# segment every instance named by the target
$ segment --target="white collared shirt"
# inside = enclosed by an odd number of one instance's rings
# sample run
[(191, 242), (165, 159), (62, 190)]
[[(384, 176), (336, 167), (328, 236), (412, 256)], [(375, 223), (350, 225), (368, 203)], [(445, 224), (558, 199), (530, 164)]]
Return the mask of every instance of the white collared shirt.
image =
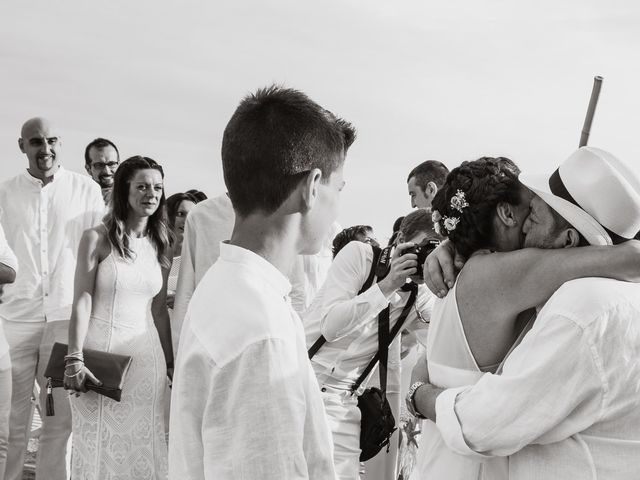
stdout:
[[(18, 274), (18, 264), (17, 259), (7, 242), (1, 223), (0, 225), (0, 262), (8, 267), (12, 268)], [(0, 360), (9, 352), (9, 347), (3, 332), (2, 326), (0, 321)], [(0, 285), (0, 301), (2, 301), (4, 286)]]
[(475, 456), (509, 456), (509, 478), (517, 480), (549, 479), (635, 480), (640, 477), (640, 285), (599, 278), (586, 278), (565, 283), (550, 299), (540, 312), (534, 326), (506, 361), (501, 375), (485, 374), (474, 386), (445, 390), (436, 399), (437, 424), (447, 445), (457, 453)]
[[(376, 282), (366, 291), (358, 295), (370, 272), (373, 260), (373, 251), (372, 246), (361, 242), (352, 241), (339, 252), (330, 268), (325, 282), (303, 318), (306, 335), (307, 346), (311, 347), (322, 333), (327, 341), (311, 360), (320, 383), (347, 389), (354, 383), (378, 350), (378, 315), (388, 304), (390, 307), (390, 330), (394, 326), (408, 300), (409, 292), (398, 291), (386, 298)], [(415, 303), (406, 320), (404, 329), (423, 329), (426, 338), (427, 325), (420, 322), (418, 311), (424, 320), (429, 321), (433, 304), (433, 297), (424, 285), (420, 285)], [(399, 348), (400, 334), (392, 343), (393, 348)]]
[(172, 392), (169, 456), (169, 478), (174, 479), (249, 479), (254, 480), (335, 479), (331, 436), (319, 390), (307, 356), (302, 325), (289, 300), (290, 282), (273, 265), (254, 253), (233, 245), (221, 244), (219, 259), (205, 275), (194, 292), (184, 323)]
[[(1, 222), (0, 225), (0, 263), (1, 263), (14, 270), (17, 275), (19, 266), (17, 258), (8, 243)], [(0, 299), (2, 298), (0, 294)]]
[(4, 229), (8, 243), (18, 259), (20, 270), (14, 283), (5, 286), (0, 311), (0, 317), (10, 321), (31, 322), (66, 320), (70, 318), (73, 295), (75, 269), (79, 243), (82, 233), (100, 222), (106, 211), (99, 186), (89, 177), (59, 168), (52, 181), (46, 185), (40, 180), (25, 172), (0, 184), (0, 223)]
[[(219, 245), (223, 241), (230, 239), (235, 220), (235, 216), (230, 199), (226, 193), (213, 198), (207, 199), (197, 204), (189, 213), (185, 222), (183, 241), (172, 319), (172, 330), (174, 334), (174, 344), (179, 344), (179, 337), (190, 300), (196, 287), (205, 274), (218, 258), (220, 253)], [(177, 356), (177, 349), (173, 351)]]

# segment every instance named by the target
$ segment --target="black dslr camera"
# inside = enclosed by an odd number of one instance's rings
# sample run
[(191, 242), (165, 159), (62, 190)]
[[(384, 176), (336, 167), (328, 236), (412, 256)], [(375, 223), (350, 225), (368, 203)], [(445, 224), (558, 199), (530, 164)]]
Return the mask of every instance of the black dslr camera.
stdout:
[[(422, 242), (404, 250), (403, 255), (412, 253), (417, 255), (417, 270), (416, 275), (423, 277), (423, 265), (428, 255), (440, 244), (439, 240), (431, 238), (425, 238)], [(376, 269), (376, 276), (378, 281), (386, 277), (390, 270), (390, 265), (392, 245), (382, 250)]]

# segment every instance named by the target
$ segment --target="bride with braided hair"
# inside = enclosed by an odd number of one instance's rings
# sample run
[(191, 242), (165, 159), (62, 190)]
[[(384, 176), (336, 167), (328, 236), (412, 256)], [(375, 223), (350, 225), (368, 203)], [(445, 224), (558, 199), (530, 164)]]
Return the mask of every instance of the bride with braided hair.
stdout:
[[(531, 326), (535, 317), (535, 307), (544, 303), (564, 282), (580, 277), (599, 276), (626, 279), (625, 264), (633, 263), (625, 252), (615, 247), (560, 248), (585, 244), (583, 237), (569, 245), (555, 245), (556, 250), (523, 247), (525, 222), (536, 221), (530, 213), (530, 205), (533, 194), (518, 180), (519, 170), (510, 159), (483, 157), (475, 161), (465, 162), (451, 171), (432, 203), (433, 228), (448, 239), (438, 249), (458, 254), (468, 259), (447, 294), (441, 293), (434, 306), (425, 358), (419, 361), (412, 374), (412, 384), (407, 397), (407, 407), (420, 418), (420, 387), (426, 382), (445, 389), (475, 384), (483, 375), (499, 373), (499, 366), (514, 344), (518, 343)], [(460, 480), (483, 478), (498, 480), (508, 478), (508, 461), (506, 457), (470, 457), (459, 455), (448, 449), (434, 421), (424, 420), (416, 467), (410, 477), (415, 480), (437, 478)], [(494, 255), (507, 256), (512, 260), (508, 264), (517, 266), (508, 272), (496, 267)], [(557, 229), (572, 228), (567, 224), (558, 223)]]

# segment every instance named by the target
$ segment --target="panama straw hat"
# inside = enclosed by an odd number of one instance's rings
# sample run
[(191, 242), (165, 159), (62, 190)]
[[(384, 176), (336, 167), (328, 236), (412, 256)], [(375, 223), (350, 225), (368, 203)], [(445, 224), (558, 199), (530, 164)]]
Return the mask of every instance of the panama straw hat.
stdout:
[(535, 193), (582, 234), (591, 245), (612, 245), (612, 238), (632, 239), (640, 230), (640, 179), (629, 167), (608, 152), (594, 147), (582, 147), (565, 160), (550, 177), (521, 175), (520, 181)]

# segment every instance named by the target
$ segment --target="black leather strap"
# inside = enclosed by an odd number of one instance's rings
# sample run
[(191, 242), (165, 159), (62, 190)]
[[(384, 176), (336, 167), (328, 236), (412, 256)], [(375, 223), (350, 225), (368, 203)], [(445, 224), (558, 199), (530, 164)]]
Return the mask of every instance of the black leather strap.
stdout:
[[(373, 256), (371, 269), (367, 278), (357, 295), (361, 294), (370, 288), (373, 284), (375, 277), (375, 273), (377, 264), (382, 250), (378, 247), (371, 245), (373, 252)], [(313, 357), (326, 341), (325, 337), (321, 335), (308, 350), (308, 356), (310, 360)]]
[[(357, 391), (360, 386), (375, 366), (378, 361), (382, 359), (381, 352), (384, 352), (384, 366), (381, 370), (380, 382), (383, 395), (386, 395), (386, 378), (388, 354), (388, 347), (401, 329), (417, 297), (418, 285), (412, 282), (411, 287), (411, 292), (407, 302), (404, 307), (398, 320), (389, 334), (386, 342), (381, 344), (379, 331), (379, 350), (356, 381), (351, 388), (352, 392)], [(386, 314), (388, 318), (388, 306)], [(380, 316), (379, 317), (379, 326), (380, 324)], [(387, 321), (387, 329), (388, 327), (388, 320)], [(382, 315), (384, 311), (379, 314)]]
[(582, 208), (569, 192), (561, 178), (559, 173), (559, 169), (556, 170), (550, 177), (548, 182), (550, 189), (553, 194), (566, 200), (578, 207)]

